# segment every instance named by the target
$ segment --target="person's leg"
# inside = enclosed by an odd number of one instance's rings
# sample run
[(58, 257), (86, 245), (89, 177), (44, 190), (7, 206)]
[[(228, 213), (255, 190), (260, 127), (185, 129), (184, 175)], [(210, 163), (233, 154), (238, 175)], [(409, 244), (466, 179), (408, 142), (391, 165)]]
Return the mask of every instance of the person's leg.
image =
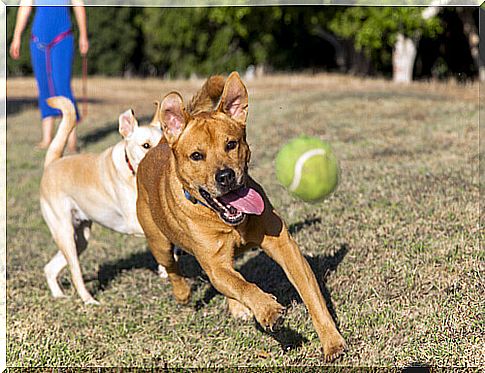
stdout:
[(45, 50), (37, 47), (35, 43), (31, 42), (31, 49), (30, 47), (32, 65), (38, 88), (38, 104), (41, 114), (42, 129), (41, 127), (42, 138), (40, 143), (36, 147), (44, 149), (48, 147), (53, 137), (55, 126), (55, 117), (61, 113), (47, 105), (46, 100), (50, 96), (48, 79), (46, 65), (46, 57)]
[(49, 116), (42, 119), (42, 141), (37, 144), (37, 148), (42, 149), (47, 149), (51, 142), (53, 137), (55, 126), (55, 117), (51, 116)]
[(77, 138), (76, 127), (74, 127), (69, 136), (67, 144), (67, 151), (70, 153), (75, 153), (79, 152), (79, 149), (77, 145)]

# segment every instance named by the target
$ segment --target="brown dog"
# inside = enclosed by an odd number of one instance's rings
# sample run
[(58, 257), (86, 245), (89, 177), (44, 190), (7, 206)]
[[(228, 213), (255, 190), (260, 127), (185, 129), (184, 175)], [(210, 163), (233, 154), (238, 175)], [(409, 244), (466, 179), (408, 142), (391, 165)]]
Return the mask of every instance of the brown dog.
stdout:
[[(248, 106), (248, 93), (238, 74), (234, 71), (225, 82), (222, 77), (212, 77), (185, 109), (181, 95), (174, 92), (167, 95), (160, 104), (159, 117), (164, 137), (157, 147), (151, 150), (139, 165), (137, 181), (138, 191), (137, 214), (151, 250), (157, 261), (166, 268), (176, 300), (181, 303), (187, 303), (190, 296), (190, 286), (180, 274), (178, 266), (171, 253), (171, 246), (176, 245), (195, 256), (217, 290), (227, 297), (230, 311), (236, 317), (246, 318), (252, 314), (263, 327), (273, 329), (282, 318), (283, 308), (272, 295), (264, 292), (255, 285), (246, 281), (233, 267), (234, 257), (246, 249), (258, 246), (281, 266), (307, 306), (324, 349), (325, 359), (332, 360), (345, 349), (345, 343), (338, 331), (329, 313), (312, 270), (287, 230), (284, 223), (274, 210), (261, 187), (248, 174), (250, 151), (246, 141), (245, 125)], [(221, 99), (215, 111), (212, 106), (216, 92)]]

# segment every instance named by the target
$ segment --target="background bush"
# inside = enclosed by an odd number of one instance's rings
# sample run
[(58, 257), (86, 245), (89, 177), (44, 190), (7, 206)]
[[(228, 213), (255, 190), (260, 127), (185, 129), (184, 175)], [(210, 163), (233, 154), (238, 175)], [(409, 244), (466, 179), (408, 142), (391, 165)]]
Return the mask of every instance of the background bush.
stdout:
[[(89, 70), (90, 74), (115, 75), (147, 75), (173, 77), (187, 77), (193, 74), (203, 75), (234, 70), (244, 71), (249, 65), (262, 66), (270, 70), (289, 71), (309, 69), (313, 71), (332, 70), (362, 74), (390, 75), (392, 71), (391, 60), (392, 47), (398, 32), (419, 41), (417, 75), (423, 77), (435, 76), (444, 77), (453, 74), (475, 75), (476, 71), (463, 34), (463, 26), (454, 8), (447, 8), (437, 16), (425, 22), (421, 17), (422, 7), (338, 7), (295, 6), (290, 7), (223, 7), (187, 8), (87, 7), (87, 14), (91, 48), (89, 54)], [(25, 34), (20, 61), (8, 60), (8, 75), (31, 74), (28, 40), (30, 29)], [(16, 8), (10, 6), (7, 10), (7, 36), (10, 43), (15, 22)], [(76, 73), (80, 72), (81, 59), (77, 55), (74, 67)], [(477, 9), (468, 9), (475, 14), (476, 22)], [(458, 64), (457, 60), (469, 62)]]

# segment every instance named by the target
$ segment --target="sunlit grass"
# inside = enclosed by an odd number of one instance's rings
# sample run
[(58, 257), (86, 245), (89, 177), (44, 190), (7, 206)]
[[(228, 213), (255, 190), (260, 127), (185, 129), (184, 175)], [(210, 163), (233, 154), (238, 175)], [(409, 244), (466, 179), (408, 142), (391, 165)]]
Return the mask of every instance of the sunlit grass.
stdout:
[[(388, 82), (327, 75), (309, 76), (267, 77), (248, 83), (250, 97), (248, 137), (252, 150), (251, 175), (263, 185), (278, 211), (283, 215), (311, 265), (350, 349), (336, 364), (360, 366), (424, 364), (446, 366), (479, 366), (485, 361), (483, 290), (484, 256), (477, 243), (485, 235), (478, 230), (478, 87), (447, 84), (416, 84), (401, 87)], [(320, 345), (304, 305), (279, 267), (257, 250), (237, 260), (237, 266), (246, 278), (274, 294), (288, 309), (283, 331), (273, 337), (259, 330), (254, 321), (244, 323), (230, 318), (223, 297), (215, 293), (193, 258), (182, 256), (182, 269), (193, 281), (194, 294), (188, 308), (176, 305), (168, 285), (154, 274), (155, 265), (143, 239), (124, 236), (95, 225), (88, 250), (80, 257), (87, 286), (101, 303), (99, 307), (85, 307), (76, 295), (67, 272), (61, 278), (69, 299), (52, 300), (41, 269), (57, 250), (39, 211), (38, 190), (44, 153), (32, 150), (40, 134), (39, 116), (32, 102), (36, 99), (33, 79), (9, 79), (7, 176), (8, 324), (8, 366), (227, 366), (322, 365)], [(200, 86), (201, 81), (126, 80), (97, 78), (90, 81), (89, 118), (78, 127), (83, 152), (99, 152), (118, 141), (117, 118), (121, 112), (132, 106), (138, 116), (147, 121), (153, 113), (153, 100), (172, 90), (180, 90), (187, 98)], [(281, 144), (303, 132), (330, 141), (342, 168), (342, 179), (336, 194), (321, 204), (305, 204), (291, 197), (276, 181), (272, 162)]]

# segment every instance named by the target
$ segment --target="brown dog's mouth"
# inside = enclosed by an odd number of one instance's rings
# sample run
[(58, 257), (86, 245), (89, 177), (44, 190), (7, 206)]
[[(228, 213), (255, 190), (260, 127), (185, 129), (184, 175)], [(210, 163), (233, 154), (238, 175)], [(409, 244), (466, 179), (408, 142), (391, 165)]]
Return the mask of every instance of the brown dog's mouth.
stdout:
[(264, 209), (264, 201), (258, 192), (253, 189), (242, 186), (222, 196), (215, 198), (211, 196), (211, 194), (202, 188), (198, 188), (200, 194), (211, 208), (216, 211), (224, 222), (230, 225), (236, 225), (242, 222), (246, 214), (252, 214), (261, 215)]

